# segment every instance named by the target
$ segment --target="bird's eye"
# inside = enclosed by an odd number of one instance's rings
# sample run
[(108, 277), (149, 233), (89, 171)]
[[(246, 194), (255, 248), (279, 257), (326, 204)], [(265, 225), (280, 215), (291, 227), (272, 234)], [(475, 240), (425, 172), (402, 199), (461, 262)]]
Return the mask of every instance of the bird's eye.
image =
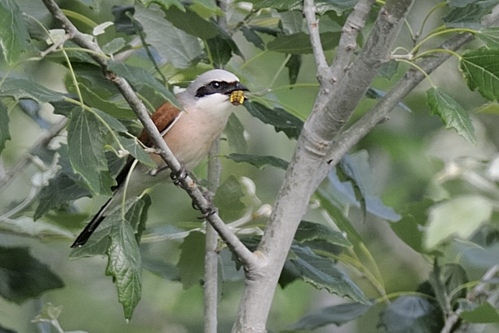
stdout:
[(221, 87), (221, 83), (217, 81), (213, 81), (212, 83), (211, 81), (211, 86), (216, 89), (219, 89)]

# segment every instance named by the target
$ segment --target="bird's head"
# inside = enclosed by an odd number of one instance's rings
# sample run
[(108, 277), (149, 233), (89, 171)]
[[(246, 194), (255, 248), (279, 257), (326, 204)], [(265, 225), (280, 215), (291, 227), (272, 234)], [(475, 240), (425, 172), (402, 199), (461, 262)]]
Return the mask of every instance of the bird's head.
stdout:
[(239, 105), (243, 103), (245, 98), (244, 93), (248, 88), (241, 84), (237, 76), (225, 70), (215, 69), (206, 72), (197, 77), (188, 87), (188, 88), (177, 96), (182, 104), (194, 107), (199, 110), (206, 110), (210, 112), (226, 112), (230, 111), (232, 105)]

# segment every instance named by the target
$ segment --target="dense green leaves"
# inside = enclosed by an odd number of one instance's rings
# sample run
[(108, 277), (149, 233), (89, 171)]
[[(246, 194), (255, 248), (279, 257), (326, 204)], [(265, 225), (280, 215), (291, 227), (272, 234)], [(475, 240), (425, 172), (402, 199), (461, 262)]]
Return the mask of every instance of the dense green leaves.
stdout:
[(432, 88), (427, 91), (428, 103), (431, 109), (432, 113), (438, 115), (443, 121), (447, 128), (454, 128), (459, 134), (472, 143), (476, 143), (476, 139), (472, 122), (470, 117), (466, 110), (464, 110), (443, 88)]
[(40, 297), (42, 293), (52, 289), (63, 288), (64, 284), (60, 277), (55, 274), (47, 265), (42, 263), (37, 259), (31, 256), (27, 248), (14, 247), (10, 248), (6, 247), (0, 247), (0, 295), (8, 300), (19, 304), (30, 298), (36, 298)]
[(0, 96), (8, 96), (13, 98), (17, 100), (24, 98), (28, 98), (33, 99), (39, 102), (51, 102), (62, 101), (64, 98), (64, 94), (54, 91), (32, 81), (24, 79), (16, 78), (3, 78), (1, 82), (0, 91)]

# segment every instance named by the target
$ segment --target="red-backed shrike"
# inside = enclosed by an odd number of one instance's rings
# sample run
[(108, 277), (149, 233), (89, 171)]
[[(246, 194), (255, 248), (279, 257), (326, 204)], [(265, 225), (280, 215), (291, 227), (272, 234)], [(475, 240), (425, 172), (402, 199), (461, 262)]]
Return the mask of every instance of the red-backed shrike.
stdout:
[[(234, 74), (223, 70), (215, 69), (198, 76), (187, 89), (175, 95), (180, 105), (180, 109), (168, 101), (163, 104), (150, 116), (174, 155), (187, 170), (192, 170), (207, 154), (214, 141), (218, 138), (224, 129), (234, 106), (242, 104), (244, 100), (244, 91), (248, 91)], [(122, 202), (123, 195), (130, 197), (139, 195), (146, 189), (170, 178), (170, 173), (163, 160), (157, 154), (150, 154), (158, 167), (152, 170), (144, 165), (138, 165), (132, 171), (133, 159), (129, 160), (117, 177), (117, 185), (114, 190), (114, 194), (101, 208), (75, 240), (71, 247), (83, 246), (102, 221), (111, 210)], [(148, 134), (143, 130), (138, 139), (146, 146), (151, 147), (152, 143)], [(129, 180), (127, 186), (123, 186), (128, 176)]]

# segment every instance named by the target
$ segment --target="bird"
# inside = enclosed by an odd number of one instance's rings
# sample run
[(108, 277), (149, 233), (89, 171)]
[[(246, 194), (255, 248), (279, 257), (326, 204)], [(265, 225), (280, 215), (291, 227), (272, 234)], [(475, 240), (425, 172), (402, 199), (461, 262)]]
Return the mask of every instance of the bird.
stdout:
[[(220, 69), (213, 69), (200, 75), (183, 91), (176, 95), (179, 107), (167, 100), (150, 116), (158, 130), (173, 154), (186, 170), (192, 170), (208, 153), (213, 143), (222, 133), (235, 106), (242, 104), (246, 98), (244, 93), (249, 91), (233, 73)], [(131, 156), (116, 178), (117, 185), (113, 187), (113, 195), (97, 212), (71, 245), (72, 248), (81, 247), (86, 243), (108, 213), (121, 204), (124, 194), (127, 197), (138, 196), (145, 190), (159, 183), (167, 181), (170, 177), (169, 169), (158, 154), (150, 153), (157, 167), (152, 169), (144, 165), (139, 164), (134, 167), (136, 163)], [(143, 129), (138, 138), (146, 147), (152, 147), (153, 143), (147, 132)]]

